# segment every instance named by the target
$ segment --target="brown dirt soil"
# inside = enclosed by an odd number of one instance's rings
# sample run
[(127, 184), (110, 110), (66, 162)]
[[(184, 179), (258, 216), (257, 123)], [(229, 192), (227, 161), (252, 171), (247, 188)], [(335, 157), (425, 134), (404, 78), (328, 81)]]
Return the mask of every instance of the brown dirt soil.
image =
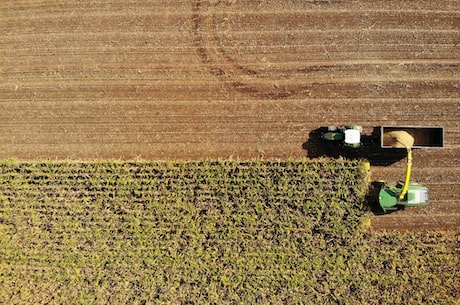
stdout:
[[(0, 158), (36, 159), (41, 158), (115, 158), (128, 159), (137, 158), (154, 159), (318, 157), (324, 153), (321, 142), (311, 141), (312, 132), (323, 125), (360, 124), (368, 132), (379, 125), (429, 125), (445, 127), (444, 149), (414, 150), (413, 179), (431, 188), (431, 203), (428, 207), (411, 209), (373, 218), (372, 228), (407, 230), (459, 229), (460, 225), (460, 89), (460, 2), (447, 0), (426, 1), (378, 0), (345, 1), (249, 0), (216, 1), (190, 0), (71, 0), (67, 1), (35, 0), (3, 0), (0, 5)], [(374, 179), (403, 179), (405, 171), (404, 159), (384, 166), (376, 161), (372, 169)], [(375, 159), (392, 159), (390, 151), (379, 155)]]

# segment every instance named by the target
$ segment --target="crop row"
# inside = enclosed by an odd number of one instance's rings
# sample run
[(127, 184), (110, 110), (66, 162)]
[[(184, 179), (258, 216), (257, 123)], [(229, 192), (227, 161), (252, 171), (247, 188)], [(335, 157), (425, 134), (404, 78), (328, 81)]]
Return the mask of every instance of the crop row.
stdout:
[[(363, 162), (339, 160), (332, 161), (303, 159), (283, 161), (240, 160), (155, 162), (26, 162), (4, 161), (0, 166), (0, 303), (20, 303), (143, 304), (147, 303), (170, 304), (240, 304), (269, 303), (342, 304), (389, 303), (391, 296), (397, 303), (418, 304), (427, 301), (435, 303), (437, 295), (444, 295), (444, 304), (450, 304), (458, 295), (456, 276), (451, 270), (458, 262), (453, 244), (458, 235), (431, 236), (428, 243), (426, 236), (419, 236), (363, 233), (362, 226), (368, 219), (365, 204), (367, 173)], [(445, 244), (432, 243), (437, 239), (445, 239)]]
[(345, 208), (350, 213), (360, 210), (364, 188), (362, 173), (356, 165), (343, 162), (339, 164), (330, 164), (326, 162), (304, 161), (286, 162), (236, 161), (159, 162), (135, 163), (55, 163), (31, 164), (23, 163), (16, 166), (3, 165), (0, 180), (2, 182), (1, 197), (14, 208), (14, 203), (26, 202), (29, 207), (46, 214), (50, 211), (65, 212), (67, 207), (104, 211), (118, 214), (124, 210), (137, 213), (175, 209), (187, 205), (188, 212), (202, 215), (217, 210), (237, 215), (246, 210), (271, 209), (267, 215), (291, 214), (291, 210), (302, 210), (303, 215), (317, 217), (327, 203), (329, 197), (338, 197), (347, 201)]

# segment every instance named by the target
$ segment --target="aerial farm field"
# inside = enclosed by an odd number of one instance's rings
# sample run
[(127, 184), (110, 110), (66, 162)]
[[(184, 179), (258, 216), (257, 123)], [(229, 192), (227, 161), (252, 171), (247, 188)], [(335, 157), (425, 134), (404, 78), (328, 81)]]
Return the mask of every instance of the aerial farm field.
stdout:
[[(448, 269), (458, 273), (458, 237), (460, 219), (460, 2), (452, 0), (375, 0), (342, 1), (338, 0), (227, 0), (126, 0), (2, 0), (0, 4), (0, 157), (4, 171), (37, 165), (37, 172), (66, 160), (79, 160), (91, 168), (96, 160), (116, 160), (142, 163), (154, 160), (283, 160), (308, 158), (334, 161), (338, 155), (330, 152), (318, 138), (318, 129), (325, 125), (360, 124), (368, 135), (380, 125), (420, 125), (444, 127), (444, 148), (415, 150), (412, 178), (430, 189), (430, 205), (402, 211), (383, 216), (370, 214), (370, 228), (353, 240), (360, 247), (382, 247), (379, 254), (392, 255), (406, 247), (421, 260), (427, 256), (434, 265), (416, 265), (431, 271), (425, 279), (420, 272), (417, 284), (435, 285), (437, 293), (459, 298), (458, 282), (449, 282)], [(18, 255), (16, 265), (9, 267), (8, 250), (2, 253), (2, 275), (11, 289), (19, 271), (24, 282), (29, 268), (41, 268), (36, 277), (63, 276), (57, 283), (74, 283), (70, 274), (60, 275), (62, 259), (69, 259), (83, 273), (85, 260), (72, 260), (71, 254), (58, 260), (28, 265), (27, 259), (35, 256), (33, 248), (35, 235), (30, 232), (24, 249), (11, 249)], [(358, 156), (370, 159), (372, 180), (398, 180), (404, 177), (406, 160), (391, 150), (365, 151)], [(16, 209), (29, 216), (15, 219), (18, 226), (26, 226), (30, 216), (26, 197), (21, 199), (21, 188), (27, 189), (30, 180), (14, 180), (17, 184), (8, 189), (17, 191), (21, 204)], [(2, 208), (1, 224), (6, 233), (2, 242), (11, 243), (10, 226), (7, 221), (8, 204), (16, 197), (0, 193)], [(376, 272), (399, 274), (406, 256), (400, 254), (398, 263), (387, 261)], [(401, 303), (409, 300), (401, 287), (413, 287), (408, 276), (397, 287)], [(78, 299), (98, 294), (88, 284)], [(91, 281), (108, 274), (94, 274), (90, 267), (88, 277), (75, 277)], [(397, 282), (395, 277), (379, 288), (369, 291), (377, 293)], [(411, 303), (432, 302), (421, 292)], [(101, 254), (110, 241), (103, 240), (100, 245), (91, 245)], [(51, 234), (50, 246), (54, 251), (60, 247)], [(36, 290), (29, 290), (14, 300), (22, 300)], [(339, 281), (334, 281), (336, 292), (343, 297)], [(70, 253), (74, 246), (63, 243), (63, 249)], [(1, 192), (11, 183), (4, 178)], [(69, 181), (68, 189), (80, 186)], [(187, 283), (188, 294), (193, 288), (193, 283)], [(2, 299), (15, 296), (7, 293), (1, 295)], [(298, 287), (288, 276), (290, 287)], [(107, 287), (102, 289), (101, 297), (106, 297)], [(403, 275), (415, 272), (404, 268)], [(95, 258), (92, 267), (102, 262)], [(57, 287), (40, 287), (55, 291)], [(447, 287), (439, 284), (447, 279)], [(31, 200), (42, 202), (46, 197)], [(327, 280), (326, 274), (317, 277)], [(378, 283), (369, 278), (367, 283)]]
[[(413, 179), (430, 187), (432, 203), (429, 207), (374, 219), (375, 228), (422, 229), (444, 228), (457, 229), (460, 224), (460, 152), (460, 74), (460, 3), (456, 1), (354, 1), (205, 1), (195, 0), (161, 1), (75, 0), (60, 2), (41, 0), (7, 0), (1, 2), (0, 41), (0, 157), (26, 159), (83, 159), (108, 158), (134, 159), (272, 158), (317, 157), (317, 146), (308, 144), (310, 133), (323, 125), (359, 124), (369, 131), (380, 125), (432, 125), (445, 127), (445, 148), (438, 150), (421, 150), (414, 153)], [(374, 179), (401, 180), (404, 174), (404, 160), (384, 166), (373, 166)], [(390, 153), (378, 155), (379, 159), (392, 158)]]

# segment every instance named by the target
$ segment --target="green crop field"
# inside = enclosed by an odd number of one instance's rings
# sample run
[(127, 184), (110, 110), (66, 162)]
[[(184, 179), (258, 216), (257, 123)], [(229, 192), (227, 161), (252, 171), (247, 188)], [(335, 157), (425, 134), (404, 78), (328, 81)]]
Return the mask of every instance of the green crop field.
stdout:
[(138, 161), (108, 161), (88, 162), (66, 161), (22, 162), (11, 160), (0, 162), (0, 304), (456, 304), (460, 296), (459, 232), (433, 232), (417, 233), (371, 232), (368, 227), (370, 215), (366, 206), (367, 174), (364, 162), (340, 160), (329, 161), (300, 159), (284, 161), (238, 160), (156, 162)]

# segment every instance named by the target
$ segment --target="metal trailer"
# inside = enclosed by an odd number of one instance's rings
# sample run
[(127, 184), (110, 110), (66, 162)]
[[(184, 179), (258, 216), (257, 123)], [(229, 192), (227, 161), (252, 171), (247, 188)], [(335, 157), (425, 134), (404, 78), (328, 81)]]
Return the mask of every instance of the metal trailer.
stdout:
[(424, 126), (380, 126), (380, 143), (382, 148), (395, 148), (388, 137), (385, 137), (385, 135), (395, 131), (405, 131), (414, 138), (414, 143), (412, 148), (442, 148), (444, 145), (444, 127)]

